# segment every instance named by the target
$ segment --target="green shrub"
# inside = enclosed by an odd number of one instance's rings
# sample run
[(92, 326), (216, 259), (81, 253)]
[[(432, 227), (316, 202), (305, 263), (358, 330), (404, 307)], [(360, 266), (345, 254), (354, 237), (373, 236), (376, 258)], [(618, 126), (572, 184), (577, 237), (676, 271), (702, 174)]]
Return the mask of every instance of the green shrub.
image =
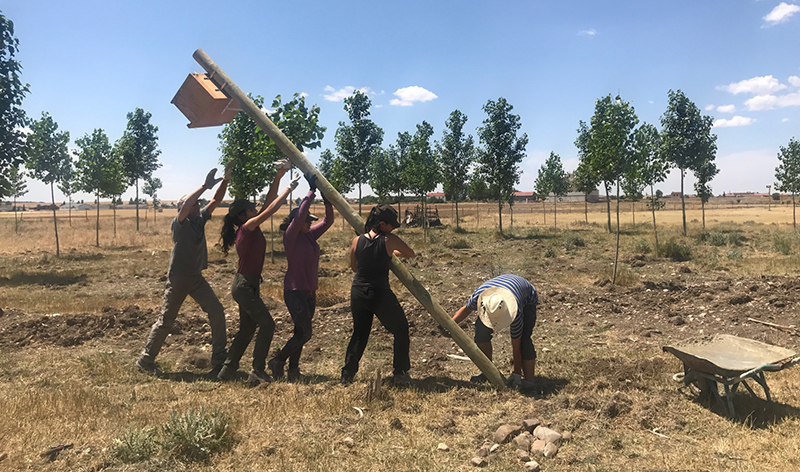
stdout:
[(157, 451), (157, 443), (155, 439), (155, 430), (149, 429), (131, 429), (123, 431), (119, 436), (114, 439), (114, 443), (110, 448), (109, 452), (113, 458), (123, 463), (133, 463), (146, 461), (153, 457)]
[(458, 238), (448, 243), (447, 246), (452, 249), (466, 249), (471, 247), (467, 240), (463, 238)]
[(775, 251), (785, 255), (790, 255), (792, 248), (792, 239), (786, 234), (779, 233), (774, 235), (773, 242)]
[(740, 249), (736, 248), (732, 248), (732, 249), (728, 251), (726, 255), (728, 259), (735, 260), (740, 260), (744, 257)]
[(652, 250), (650, 245), (647, 241), (643, 239), (640, 239), (636, 241), (634, 249), (635, 249), (636, 253), (641, 254), (649, 254)]
[(454, 233), (459, 234), (466, 234), (467, 232), (467, 230), (462, 227), (459, 226), (454, 229)]
[(572, 250), (576, 247), (585, 247), (585, 242), (583, 238), (579, 235), (575, 233), (571, 232), (567, 232), (564, 236), (564, 245), (566, 250), (568, 251)]
[(162, 446), (180, 459), (188, 461), (207, 461), (213, 454), (231, 449), (234, 443), (229, 419), (216, 408), (209, 413), (203, 407), (198, 410), (191, 409), (182, 414), (172, 413), (169, 422), (162, 427), (163, 439)]
[(680, 241), (670, 240), (659, 247), (659, 256), (667, 258), (677, 262), (687, 261), (691, 259), (691, 247), (687, 244)]
[(710, 245), (717, 247), (724, 246), (728, 244), (728, 239), (724, 233), (714, 232), (709, 234), (707, 241)]
[(549, 258), (553, 258), (557, 256), (557, 254), (555, 248), (549, 246), (545, 249), (544, 253), (544, 257)]

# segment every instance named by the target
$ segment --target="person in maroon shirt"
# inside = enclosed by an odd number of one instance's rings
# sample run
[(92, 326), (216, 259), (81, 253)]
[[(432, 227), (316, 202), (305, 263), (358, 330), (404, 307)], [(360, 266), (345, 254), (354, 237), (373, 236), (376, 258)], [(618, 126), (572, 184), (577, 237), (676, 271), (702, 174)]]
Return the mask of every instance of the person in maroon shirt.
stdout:
[(227, 381), (236, 379), (240, 360), (258, 328), (253, 354), (253, 369), (248, 378), (248, 382), (253, 386), (274, 380), (265, 372), (266, 360), (273, 337), (275, 325), (274, 321), (260, 296), (261, 274), (265, 256), (266, 240), (260, 229), (259, 225), (276, 212), (284, 202), (291, 191), (297, 187), (300, 174), (296, 177), (282, 194), (276, 197), (278, 186), (283, 175), (292, 167), (286, 159), (276, 162), (277, 171), (261, 210), (257, 211), (253, 203), (244, 199), (237, 199), (231, 205), (223, 223), (221, 234), (223, 252), (227, 255), (231, 246), (235, 245), (239, 259), (236, 274), (231, 288), (232, 296), (239, 306), (240, 329), (234, 338), (223, 366), (218, 375), (218, 379)]
[(284, 281), (284, 300), (294, 323), (294, 333), (283, 348), (268, 364), (273, 377), (278, 378), (284, 376), (284, 368), (287, 358), (289, 363), (286, 375), (289, 380), (300, 380), (299, 360), (303, 346), (312, 338), (312, 320), (316, 305), (316, 291), (318, 287), (318, 276), (320, 249), (317, 239), (323, 235), (333, 223), (334, 217), (332, 204), (324, 199), (325, 207), (325, 216), (322, 222), (312, 226), (312, 222), (319, 219), (309, 213), (310, 206), (316, 195), (316, 174), (305, 174), (310, 190), (298, 208), (293, 209), (279, 228), (285, 233), (283, 239), (288, 266)]

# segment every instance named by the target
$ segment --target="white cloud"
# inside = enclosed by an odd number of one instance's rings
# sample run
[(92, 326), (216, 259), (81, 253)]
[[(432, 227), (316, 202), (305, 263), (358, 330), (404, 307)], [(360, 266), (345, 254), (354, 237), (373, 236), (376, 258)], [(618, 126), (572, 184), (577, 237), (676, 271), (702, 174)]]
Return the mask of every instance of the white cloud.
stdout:
[(746, 101), (745, 104), (750, 111), (757, 111), (768, 110), (776, 108), (793, 107), (800, 106), (800, 93), (792, 93), (778, 96), (774, 95), (758, 95)]
[(329, 101), (337, 102), (342, 100), (354, 94), (356, 90), (360, 91), (365, 94), (369, 96), (375, 95), (375, 93), (371, 88), (367, 87), (362, 87), (358, 89), (352, 86), (346, 86), (338, 90), (329, 85), (324, 88), (324, 91), (329, 93), (324, 95), (324, 98)]
[(719, 128), (749, 126), (757, 120), (747, 117), (743, 117), (737, 115), (730, 119), (719, 119), (715, 121), (713, 126)]
[(309, 94), (305, 92), (301, 92), (300, 95), (300, 97), (305, 98), (309, 96)]
[(33, 132), (31, 128), (29, 127), (19, 127), (14, 129), (16, 130), (14, 131), (19, 131), (26, 136), (30, 135)]
[(796, 76), (791, 76), (788, 78), (788, 82), (793, 86), (796, 87), (800, 87), (800, 77)]
[(714, 110), (716, 106), (712, 104), (708, 104), (710, 105), (706, 105), (704, 108), (705, 111), (710, 111)]
[(589, 29), (587, 30), (581, 30), (578, 34), (582, 36), (595, 36), (597, 33), (595, 29)]
[(733, 113), (737, 110), (736, 109), (735, 105), (732, 104), (730, 105), (719, 106), (715, 109), (719, 112), (724, 113)]
[(426, 102), (438, 98), (435, 94), (422, 87), (416, 86), (411, 86), (399, 89), (392, 94), (399, 98), (390, 100), (390, 105), (401, 106), (413, 106), (413, 102)]
[(781, 83), (771, 75), (768, 76), (756, 77), (727, 85), (718, 87), (721, 90), (727, 91), (733, 94), (748, 93), (759, 95), (766, 95), (787, 88), (787, 86)]
[(763, 17), (766, 27), (785, 22), (800, 10), (800, 6), (783, 2), (782, 2), (773, 9), (770, 13)]
[(789, 121), (791, 120), (788, 118), (783, 118), (782, 121), (784, 123), (788, 122)]

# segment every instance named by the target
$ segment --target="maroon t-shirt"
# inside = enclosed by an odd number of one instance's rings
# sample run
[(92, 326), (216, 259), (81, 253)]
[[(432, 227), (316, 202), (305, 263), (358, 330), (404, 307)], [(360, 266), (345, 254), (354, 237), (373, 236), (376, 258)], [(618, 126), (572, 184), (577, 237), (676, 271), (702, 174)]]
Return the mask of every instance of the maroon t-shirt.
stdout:
[(237, 231), (235, 245), (239, 258), (237, 272), (243, 275), (250, 276), (260, 276), (262, 271), (265, 257), (266, 243), (266, 239), (259, 227), (252, 231), (248, 230), (245, 225), (241, 225)]

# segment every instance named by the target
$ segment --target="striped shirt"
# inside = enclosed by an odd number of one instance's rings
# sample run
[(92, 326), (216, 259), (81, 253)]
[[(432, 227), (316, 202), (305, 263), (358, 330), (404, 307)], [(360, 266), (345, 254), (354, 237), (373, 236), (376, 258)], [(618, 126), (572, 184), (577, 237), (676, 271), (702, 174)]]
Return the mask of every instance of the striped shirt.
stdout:
[(511, 274), (503, 274), (484, 282), (472, 295), (468, 300), (465, 306), (475, 312), (478, 308), (478, 299), (481, 293), (486, 289), (490, 287), (498, 287), (510, 290), (517, 300), (518, 307), (518, 311), (510, 327), (512, 340), (522, 337), (523, 321), (523, 310), (526, 304), (538, 304), (538, 295), (533, 285), (524, 278)]

